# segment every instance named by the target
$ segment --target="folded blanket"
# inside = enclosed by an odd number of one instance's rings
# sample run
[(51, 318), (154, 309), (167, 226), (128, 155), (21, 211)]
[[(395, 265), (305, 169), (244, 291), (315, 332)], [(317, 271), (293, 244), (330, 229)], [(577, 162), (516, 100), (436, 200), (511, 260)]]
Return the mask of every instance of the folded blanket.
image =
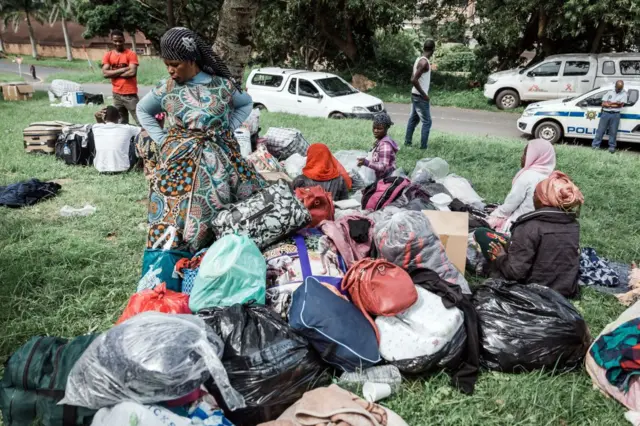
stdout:
[(302, 398), (287, 410), (275, 421), (264, 423), (259, 426), (409, 426), (398, 415), (374, 403), (367, 402), (355, 395), (335, 385), (315, 389), (304, 394)]

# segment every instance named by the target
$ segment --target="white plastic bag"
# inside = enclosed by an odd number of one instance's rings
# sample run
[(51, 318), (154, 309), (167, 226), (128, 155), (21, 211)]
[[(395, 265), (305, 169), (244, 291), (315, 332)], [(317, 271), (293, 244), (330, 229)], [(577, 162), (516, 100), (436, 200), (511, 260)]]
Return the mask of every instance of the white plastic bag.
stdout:
[(145, 406), (134, 402), (124, 401), (112, 407), (101, 408), (94, 416), (91, 426), (106, 426), (125, 425), (148, 426), (189, 426), (193, 424), (189, 418), (179, 416), (162, 407), (156, 406)]
[(366, 166), (358, 167), (356, 161), (360, 158), (364, 158), (371, 159), (371, 153), (365, 151), (353, 150), (345, 150), (343, 151), (339, 151), (333, 155), (343, 166), (347, 170), (353, 181), (353, 190), (361, 189), (375, 182), (376, 178), (374, 170)]
[(250, 135), (257, 134), (259, 132), (260, 110), (256, 108), (252, 110), (252, 111), (246, 120), (242, 123), (241, 128), (248, 130)]
[(245, 128), (240, 128), (235, 130), (234, 134), (237, 141), (240, 147), (240, 152), (243, 158), (247, 158), (251, 153), (251, 136), (250, 131)]
[(295, 153), (288, 158), (284, 161), (284, 165), (287, 175), (293, 179), (294, 179), (302, 174), (302, 170), (306, 165), (307, 158), (297, 153)]
[(418, 161), (417, 162), (411, 176), (411, 181), (418, 182), (427, 182), (432, 179), (436, 180), (444, 178), (449, 174), (449, 166), (446, 161), (438, 157), (434, 158), (425, 158)]
[(440, 353), (451, 341), (463, 324), (464, 317), (462, 311), (454, 307), (448, 309), (444, 305), (440, 297), (417, 285), (418, 298), (417, 302), (404, 312), (392, 317), (378, 316), (375, 321), (380, 334), (380, 354), (386, 361), (396, 361), (428, 356), (433, 358), (437, 353), (440, 358), (445, 358), (448, 353)]
[(485, 204), (483, 202), (483, 198), (479, 196), (468, 181), (464, 178), (454, 174), (450, 174), (443, 179), (437, 181), (444, 185), (446, 189), (450, 192), (453, 198), (457, 198), (464, 203), (470, 205), (475, 208), (480, 210), (484, 209)]
[(220, 360), (225, 344), (200, 317), (189, 315), (166, 314), (157, 312), (144, 312), (112, 328), (97, 338), (82, 355), (70, 372), (67, 383), (65, 397), (60, 403), (96, 409), (114, 405), (125, 400), (133, 401), (143, 404), (151, 404), (180, 398), (199, 388), (211, 375), (230, 410), (246, 407), (243, 397), (231, 387), (227, 374)]

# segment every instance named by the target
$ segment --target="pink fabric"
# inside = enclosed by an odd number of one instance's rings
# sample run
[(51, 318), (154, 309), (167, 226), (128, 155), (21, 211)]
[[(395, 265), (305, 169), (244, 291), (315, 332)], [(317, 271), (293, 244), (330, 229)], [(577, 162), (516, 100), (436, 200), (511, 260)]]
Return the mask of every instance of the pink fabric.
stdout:
[(535, 139), (528, 142), (527, 147), (527, 151), (525, 161), (525, 165), (515, 176), (512, 182), (513, 184), (526, 170), (533, 170), (548, 175), (554, 171), (556, 164), (556, 155), (552, 144), (546, 140), (540, 139)]
[[(363, 259), (369, 256), (373, 237), (373, 231), (375, 223), (368, 217), (357, 214), (345, 216), (336, 221), (323, 221), (319, 226), (320, 230), (328, 237), (329, 237), (342, 257), (346, 264), (349, 269), (355, 262)], [(349, 220), (367, 220), (370, 224), (368, 241), (364, 243), (358, 243), (350, 237), (349, 224)]]
[(626, 394), (609, 382), (606, 376), (606, 370), (598, 365), (588, 351), (585, 360), (586, 369), (591, 378), (593, 383), (600, 389), (602, 393), (613, 398), (631, 410), (636, 411), (640, 411), (640, 383), (638, 380), (639, 376), (632, 376), (630, 380), (629, 390)]
[[(404, 189), (409, 186), (410, 182), (408, 179), (404, 179), (390, 194), (387, 194), (389, 190), (396, 181), (395, 178), (391, 183), (387, 183), (384, 179), (377, 182), (374, 194), (372, 194), (363, 207), (369, 210), (379, 210), (389, 205), (398, 198)], [(389, 195), (387, 199), (378, 209), (377, 206), (380, 201), (385, 195)]]

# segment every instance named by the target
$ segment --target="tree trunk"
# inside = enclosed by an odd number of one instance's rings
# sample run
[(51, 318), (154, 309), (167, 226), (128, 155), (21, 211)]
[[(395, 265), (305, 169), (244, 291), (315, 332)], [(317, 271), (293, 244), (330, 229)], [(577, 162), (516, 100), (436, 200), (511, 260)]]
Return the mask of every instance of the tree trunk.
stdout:
[(133, 33), (129, 33), (131, 38), (131, 50), (132, 50), (137, 53), (137, 52), (136, 33), (134, 31)]
[(173, 0), (167, 0), (167, 23), (169, 28), (172, 28), (176, 26), (175, 22), (174, 5), (174, 4)]
[(243, 82), (244, 70), (250, 59), (253, 45), (253, 29), (258, 9), (260, 4), (260, 0), (224, 0), (220, 14), (219, 23), (216, 39), (212, 49), (225, 61), (233, 77), (239, 82)]
[(36, 42), (33, 28), (31, 22), (30, 18), (29, 13), (25, 11), (26, 19), (28, 27), (28, 31), (32, 50), (32, 56), (34, 59), (38, 59), (38, 54)]
[(0, 22), (0, 53), (4, 53), (5, 51), (4, 42), (2, 37), (5, 29), (4, 22)]
[(73, 61), (73, 56), (71, 43), (68, 32), (66, 20), (64, 16), (61, 16), (61, 23), (64, 39), (66, 49), (67, 61)]
[(602, 39), (606, 25), (606, 23), (602, 21), (598, 24), (591, 46), (590, 51), (590, 53), (595, 53), (599, 52), (601, 45)]

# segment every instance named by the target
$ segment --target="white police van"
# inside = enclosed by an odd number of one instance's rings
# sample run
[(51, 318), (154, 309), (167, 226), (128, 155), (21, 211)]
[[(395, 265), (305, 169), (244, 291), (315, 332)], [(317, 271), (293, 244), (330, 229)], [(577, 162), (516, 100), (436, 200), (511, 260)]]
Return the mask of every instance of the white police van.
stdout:
[[(517, 127), (522, 133), (547, 140), (556, 144), (562, 137), (594, 139), (598, 126), (603, 96), (610, 90), (614, 89), (613, 85), (597, 88), (580, 96), (540, 102), (529, 105), (517, 121)], [(640, 89), (640, 85), (624, 85), (628, 95), (628, 103), (622, 108), (617, 140), (625, 142), (635, 142), (640, 143), (640, 104), (638, 100)]]

